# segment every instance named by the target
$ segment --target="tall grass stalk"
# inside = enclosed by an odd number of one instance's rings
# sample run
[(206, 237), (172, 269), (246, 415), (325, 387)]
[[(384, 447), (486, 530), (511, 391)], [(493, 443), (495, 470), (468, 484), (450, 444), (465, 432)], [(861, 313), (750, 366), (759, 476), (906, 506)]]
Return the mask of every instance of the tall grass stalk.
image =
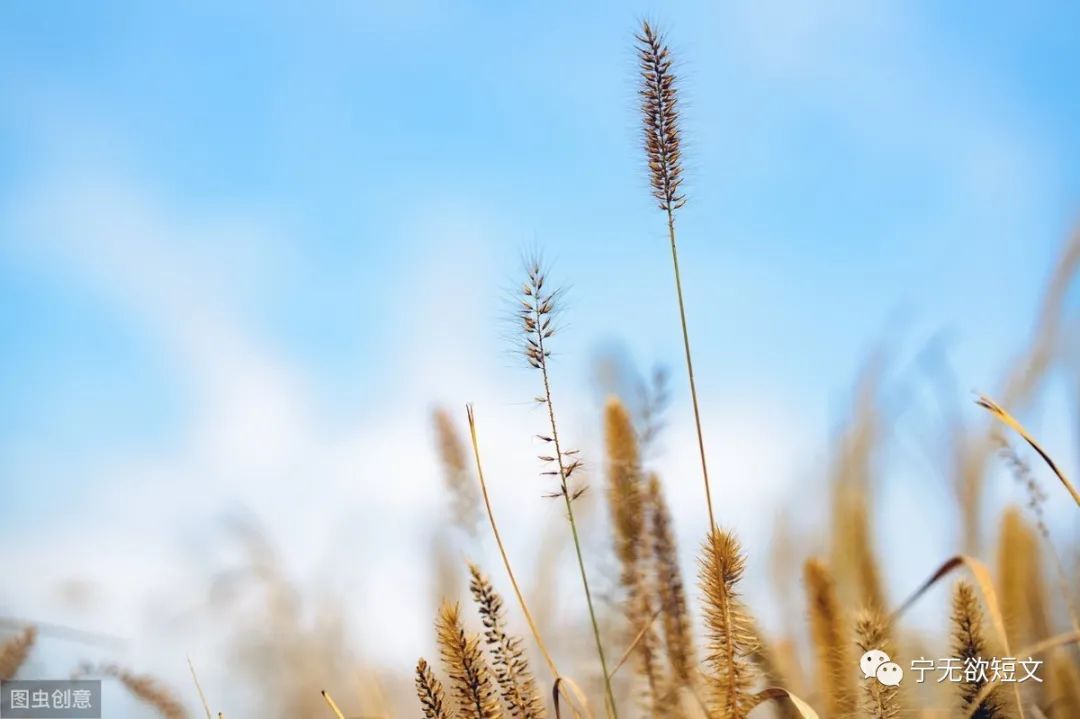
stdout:
[(208, 703), (200, 683), (191, 659), (188, 655), (187, 661), (197, 692), (206, 715), (207, 719), (213, 719), (209, 708)]
[(583, 556), (580, 537), (573, 506), (574, 501), (584, 490), (572, 492), (570, 488), (571, 477), (581, 465), (574, 450), (563, 451), (553, 406), (549, 364), (551, 352), (546, 343), (554, 334), (553, 318), (557, 313), (561, 294), (558, 289), (544, 288), (546, 277), (539, 259), (532, 259), (527, 266), (527, 280), (523, 285), (518, 314), (524, 333), (524, 354), (530, 366), (541, 371), (543, 394), (535, 399), (545, 406), (551, 435), (538, 437), (553, 446), (553, 456), (542, 456), (540, 460), (556, 467), (544, 474), (557, 476), (559, 483), (558, 495), (563, 498), (570, 528), (604, 683), (605, 692), (611, 715), (617, 719), (617, 708), (608, 670), (598, 622)]
[(677, 99), (677, 85), (669, 50), (662, 36), (655, 31), (648, 22), (643, 22), (641, 32), (637, 37), (641, 76), (640, 95), (643, 120), (643, 134), (653, 196), (666, 215), (685, 356), (708, 512), (710, 532), (714, 532), (716, 528), (688, 329), (676, 238), (675, 211), (685, 203), (685, 196), (680, 193), (682, 171)]
[(472, 405), (467, 405), (466, 409), (468, 418), (471, 442), (483, 499), (490, 525), (506, 571), (517, 600), (535, 641), (554, 678), (558, 680), (560, 673), (541, 635), (515, 576), (492, 510), (490, 499), (483, 471), (480, 453), (475, 413)]

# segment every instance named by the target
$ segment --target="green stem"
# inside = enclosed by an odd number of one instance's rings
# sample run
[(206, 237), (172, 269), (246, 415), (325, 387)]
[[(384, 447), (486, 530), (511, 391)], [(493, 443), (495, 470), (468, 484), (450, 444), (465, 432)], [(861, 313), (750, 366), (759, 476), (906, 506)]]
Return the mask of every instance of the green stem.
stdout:
[(697, 436), (700, 459), (704, 483), (710, 529), (713, 533), (716, 528), (701, 422), (686, 317), (676, 242), (675, 226), (673, 210), (669, 203), (667, 210), (668, 227), (682, 333)]
[(571, 529), (577, 559), (594, 637), (604, 679), (605, 690), (613, 719), (618, 719), (617, 708), (606, 663), (599, 627), (594, 608), (584, 562), (582, 550), (573, 510), (571, 498), (567, 482), (567, 476), (560, 445), (552, 402), (550, 384), (543, 341), (543, 334), (540, 315), (538, 310), (536, 314), (537, 339), (539, 363), (543, 378), (546, 404), (561, 484), (560, 488), (566, 505), (568, 519)]

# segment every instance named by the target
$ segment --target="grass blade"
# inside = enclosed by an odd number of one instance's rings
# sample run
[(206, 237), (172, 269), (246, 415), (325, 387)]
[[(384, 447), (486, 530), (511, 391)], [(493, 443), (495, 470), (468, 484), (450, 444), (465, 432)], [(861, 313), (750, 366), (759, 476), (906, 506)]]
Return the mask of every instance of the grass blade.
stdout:
[(977, 404), (987, 410), (998, 419), (1018, 433), (1041, 457), (1068, 491), (1078, 506), (1080, 506), (1080, 492), (1070, 481), (1049, 455), (1027, 431), (1022, 425), (1003, 408), (991, 399), (981, 394), (976, 401)]
[(779, 701), (787, 700), (793, 705), (803, 719), (819, 719), (819, 715), (810, 705), (788, 690), (780, 687), (769, 687), (755, 695), (752, 699), (752, 709), (765, 702), (770, 700)]

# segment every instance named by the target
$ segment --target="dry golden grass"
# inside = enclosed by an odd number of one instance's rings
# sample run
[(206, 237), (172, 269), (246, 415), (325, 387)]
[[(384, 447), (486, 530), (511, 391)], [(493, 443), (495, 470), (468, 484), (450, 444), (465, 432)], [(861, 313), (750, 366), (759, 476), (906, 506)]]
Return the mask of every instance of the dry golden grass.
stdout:
[(501, 698), (509, 714), (516, 719), (541, 719), (546, 713), (537, 691), (520, 638), (507, 633), (503, 601), (490, 582), (475, 565), (470, 565), (471, 582), (470, 589), (484, 625), (484, 634), (492, 659)]
[(448, 411), (439, 407), (432, 414), (439, 456), (443, 467), (444, 483), (452, 503), (451, 514), (454, 524), (469, 536), (475, 536), (481, 519), (480, 500), (476, 487), (471, 475), (470, 464), (466, 447)]
[(677, 683), (683, 685), (690, 684), (696, 672), (697, 661), (694, 643), (692, 620), (688, 605), (679, 563), (677, 545), (671, 519), (659, 477), (653, 474), (649, 480), (648, 502), (653, 555), (656, 566), (656, 583), (665, 644), (670, 669)]
[[(1062, 357), (1073, 318), (1065, 301), (1080, 261), (1080, 232), (1071, 239), (1053, 272), (1030, 342), (1001, 386), (1001, 405), (983, 396), (978, 401), (997, 421), (979, 427), (949, 426), (947, 481), (954, 482), (964, 555), (942, 546), (939, 567), (897, 607), (890, 603), (876, 539), (898, 528), (878, 526), (879, 467), (892, 421), (883, 391), (887, 354), (876, 353), (859, 377), (851, 419), (829, 449), (832, 462), (821, 490), (828, 519), (815, 537), (800, 536), (781, 514), (776, 521), (773, 587), (784, 616), (781, 630), (763, 628), (743, 592), (747, 566), (754, 566), (734, 534), (717, 527), (676, 242), (676, 216), (685, 203), (679, 87), (667, 41), (650, 23), (643, 23), (636, 39), (642, 136), (651, 194), (666, 219), (708, 525), (699, 556), (700, 605), (692, 607), (683, 578), (672, 512), (647, 448), (658, 434), (662, 387), (634, 413), (635, 402), (613, 397), (603, 407), (605, 491), (610, 528), (584, 510), (585, 473), (580, 454), (566, 444), (554, 406), (552, 350), (561, 298), (540, 262), (529, 262), (515, 303), (518, 348), (533, 371), (545, 426), (537, 435), (549, 496), (559, 504), (560, 539), (540, 538), (533, 544), (548, 609), (534, 617), (512, 566), (485, 480), (475, 413), (468, 409), (472, 459), (449, 413), (436, 409), (432, 418), (448, 503), (445, 521), (433, 530), (433, 568), (441, 597), (435, 625), (441, 670), (420, 658), (412, 678), (397, 674), (394, 699), (406, 691), (427, 719), (463, 719), (617, 718), (620, 711), (657, 719), (747, 719), (765, 714), (764, 702), (782, 719), (828, 719), (964, 716), (980, 719), (1080, 717), (1080, 633), (1074, 609), (1078, 591), (1056, 556), (1044, 512), (1049, 504), (1080, 499), (1068, 475), (1010, 412), (1024, 417), (1043, 378)], [(232, 615), (229, 662), (267, 697), (258, 716), (381, 718), (396, 715), (372, 671), (367, 671), (348, 643), (342, 608), (304, 605), (305, 588), (289, 581), (266, 542), (250, 535), (245, 591), (259, 596)], [(953, 686), (955, 713), (915, 692), (861, 679), (857, 660), (862, 651), (881, 648), (902, 663), (906, 649), (915, 645), (973, 660), (992, 654), (1045, 657), (1045, 684), (1019, 689), (975, 677)], [(479, 551), (477, 528), (485, 513), (517, 606), (507, 607), (490, 577), (468, 564), (469, 590), (478, 615), (468, 622), (455, 602), (465, 570), (445, 540), (459, 528)], [(995, 448), (1028, 495), (1032, 522), (1012, 507), (1000, 514), (995, 578), (986, 567), (984, 485)], [(901, 625), (908, 610), (942, 579), (960, 569), (969, 575), (953, 592), (949, 636), (913, 633)], [(107, 664), (85, 671), (113, 678), (165, 718), (186, 716), (182, 700), (153, 679)], [(572, 546), (587, 610), (576, 617), (556, 601), (562, 548)], [(1003, 443), (1002, 427), (1015, 431), (1044, 462), (1064, 490), (1043, 494), (1021, 454)], [(13, 678), (25, 662), (38, 635), (29, 627), (0, 646), (0, 680)], [(537, 678), (529, 667), (530, 645), (509, 631), (512, 612), (519, 612), (548, 671)], [(1059, 582), (1051, 591), (1044, 576), (1044, 551), (1054, 560)], [(192, 665), (195, 692), (208, 719), (211, 710)], [(794, 610), (800, 566), (808, 601)], [(816, 657), (812, 673), (798, 666), (802, 651)], [(605, 650), (615, 647), (619, 661), (609, 666)]]
[(551, 447), (551, 453), (538, 457), (547, 468), (542, 474), (558, 479), (557, 491), (548, 496), (563, 498), (573, 542), (609, 711), (617, 718), (617, 703), (612, 688), (601, 633), (584, 558), (579, 530), (575, 516), (574, 503), (585, 491), (585, 486), (574, 487), (575, 474), (580, 474), (582, 464), (576, 449), (564, 449), (560, 438), (553, 399), (550, 365), (552, 354), (549, 344), (556, 332), (555, 319), (559, 313), (562, 294), (560, 289), (551, 285), (539, 259), (531, 259), (525, 268), (527, 277), (520, 292), (517, 314), (520, 325), (522, 350), (528, 365), (539, 372), (542, 380), (542, 394), (537, 395), (536, 400), (546, 410), (549, 432), (536, 437)]
[(813, 644), (817, 658), (817, 671), (818, 691), (828, 716), (844, 716), (855, 711), (854, 673), (851, 667), (856, 666), (852, 650), (854, 645), (849, 632), (850, 625), (839, 599), (834, 578), (824, 563), (813, 557), (807, 561), (804, 567), (804, 578), (808, 599), (808, 606)]
[(605, 433), (609, 505), (614, 531), (615, 553), (621, 565), (620, 582), (625, 593), (624, 608), (627, 641), (633, 642), (636, 672), (643, 680), (640, 689), (641, 705), (653, 715), (669, 691), (659, 656), (659, 640), (653, 627), (655, 596), (650, 547), (646, 530), (646, 510), (644, 480), (634, 423), (629, 413), (619, 400), (610, 398), (605, 409)]
[(454, 714), (449, 710), (445, 698), (445, 694), (442, 684), (435, 676), (427, 662), (421, 658), (417, 663), (415, 685), (425, 719), (450, 719)]
[[(855, 617), (855, 638), (860, 654), (872, 650), (881, 650), (891, 657), (895, 655), (895, 649), (891, 637), (888, 619), (877, 607), (871, 606), (861, 610)], [(861, 679), (862, 687), (860, 709), (863, 715), (872, 719), (894, 719), (902, 714), (902, 707), (899, 687), (886, 686), (873, 679)]]
[[(998, 396), (1002, 406), (1019, 412), (1027, 407), (1059, 355), (1067, 327), (1065, 309), (1067, 297), (1080, 265), (1080, 224), (1067, 241), (1054, 267), (1035, 319), (1032, 336), (1024, 351), (1016, 358), (1003, 382)], [(963, 519), (964, 553), (971, 555), (977, 554), (981, 548), (983, 509), (982, 498), (989, 460), (998, 442), (998, 427), (988, 427), (973, 432), (962, 429), (957, 429), (955, 473), (957, 494)]]
[(703, 432), (686, 315), (676, 238), (675, 212), (685, 204), (685, 197), (681, 192), (683, 174), (678, 99), (678, 84), (670, 51), (663, 37), (647, 21), (642, 23), (640, 34), (636, 36), (640, 75), (639, 92), (643, 139), (653, 197), (666, 215), (684, 350), (708, 514), (710, 533), (716, 528)]
[(35, 643), (37, 636), (37, 630), (33, 627), (27, 627), (19, 633), (5, 642), (0, 647), (0, 680), (8, 680), (14, 677), (26, 660)]
[[(644, 142), (653, 196), (667, 217), (684, 349), (710, 528), (699, 560), (706, 653), (703, 670), (696, 660), (694, 623), (682, 581), (672, 521), (658, 477), (643, 467), (641, 441), (652, 441), (655, 430), (649, 417), (635, 419), (619, 399), (609, 399), (604, 409), (606, 489), (611, 526), (612, 556), (617, 566), (617, 602), (625, 649), (609, 675), (599, 627), (613, 624), (592, 602), (573, 503), (582, 490), (569, 482), (581, 467), (576, 452), (562, 451), (552, 404), (548, 345), (559, 294), (544, 287), (546, 278), (539, 264), (531, 265), (519, 300), (526, 360), (542, 374), (543, 392), (536, 401), (547, 410), (550, 431), (538, 436), (553, 451), (541, 458), (559, 483), (553, 496), (564, 498), (589, 610), (588, 618), (601, 662), (606, 714), (615, 717), (620, 702), (634, 705), (647, 716), (742, 719), (764, 701), (775, 701), (783, 717), (818, 717), (811, 703), (820, 705), (826, 717), (864, 716), (889, 719), (922, 711), (907, 692), (868, 681), (858, 686), (858, 647), (899, 651), (892, 635), (904, 614), (928, 589), (957, 568), (966, 568), (981, 592), (1001, 651), (1042, 638), (1029, 647), (1035, 652), (1059, 651), (1054, 692), (1040, 691), (1023, 700), (1015, 686), (1008, 702), (990, 686), (968, 685), (960, 688), (965, 710), (1024, 716), (1025, 703), (1036, 717), (1070, 708), (1068, 635), (1054, 636), (1034, 531), (1022, 529), (1018, 515), (1006, 514), (1001, 565), (1002, 587), (1001, 607), (986, 565), (969, 555), (957, 555), (946, 561), (891, 614), (875, 542), (873, 498), (877, 459), (887, 422), (877, 398), (884, 358), (870, 362), (861, 380), (852, 421), (834, 447), (828, 564), (811, 556), (804, 565), (809, 625), (804, 633), (817, 657), (817, 689), (808, 703), (791, 690), (802, 686), (802, 673), (794, 659), (800, 643), (795, 622), (777, 645), (770, 646), (738, 592), (746, 560), (733, 534), (716, 529), (675, 241), (675, 213), (684, 203), (677, 85), (669, 49), (661, 34), (646, 22), (637, 37)], [(1071, 250), (1062, 261), (1044, 305), (1038, 338), (1024, 373), (1010, 380), (1008, 397), (1026, 398), (1048, 365), (1050, 339), (1059, 335), (1062, 295), (1077, 261)], [(473, 439), (481, 490), (503, 562), (535, 641), (553, 673), (556, 714), (572, 695), (574, 712), (591, 714), (576, 684), (558, 671), (522, 596), (496, 525), (481, 468), (474, 424)], [(966, 545), (976, 546), (978, 495), (986, 460), (985, 441), (958, 450), (956, 469)], [(970, 585), (962, 584), (953, 603), (954, 651), (982, 651), (982, 608)], [(473, 567), (473, 588), (494, 651), (503, 646), (502, 623), (487, 620), (503, 608), (484, 611), (489, 587)], [(1066, 487), (1071, 487), (1063, 473), (1010, 415), (985, 400), (985, 405), (1014, 427), (1044, 459)], [(613, 697), (611, 677), (632, 658), (635, 680), (618, 685), (633, 688)], [(800, 549), (795, 538), (786, 543), (788, 575)], [(504, 706), (517, 706), (514, 686), (502, 690)], [(580, 631), (582, 624), (571, 621), (568, 632)], [(865, 607), (853, 618), (847, 607)], [(650, 428), (644, 439), (638, 427)]]
[(450, 679), (450, 693), (455, 703), (458, 715), (467, 719), (495, 719), (503, 715), (491, 678), (491, 672), (482, 652), (479, 635), (466, 632), (460, 619), (458, 605), (445, 603), (440, 610), (436, 624), (437, 636), (443, 667)]
[[(952, 622), (952, 656), (964, 660), (990, 659), (993, 655), (984, 636), (984, 616), (974, 589), (967, 581), (961, 581), (956, 584), (953, 597)], [(959, 684), (957, 688), (961, 711), (968, 712), (976, 719), (999, 719), (1005, 715), (1004, 703), (997, 688), (976, 704), (975, 699), (979, 696), (987, 682), (976, 674)]]
[(758, 650), (758, 640), (751, 620), (738, 592), (738, 586), (745, 570), (745, 560), (737, 539), (729, 532), (717, 530), (703, 544), (699, 573), (703, 597), (708, 653), (706, 660), (709, 667), (708, 679), (712, 715), (721, 719), (744, 719), (752, 707), (752, 689), (758, 677), (753, 658)]
[(195, 685), (200, 701), (206, 715), (207, 719), (212, 719), (211, 711), (197, 674), (193, 663), (189, 656), (187, 657), (187, 661), (194, 685)]
[(1080, 506), (1080, 492), (1066, 476), (1064, 472), (1052, 458), (1021, 424), (1003, 408), (988, 397), (980, 396), (977, 401), (979, 405), (986, 409), (998, 419), (1017, 432), (1037, 453), (1052, 471), (1077, 505)]
[(1009, 507), (1003, 515), (997, 557), (997, 585), (1000, 594), (1002, 611), (1010, 644), (1014, 646), (1026, 645), (1051, 634), (1042, 564), (1037, 535), (1015, 507)]
[(96, 676), (116, 679), (134, 696), (152, 708), (164, 719), (185, 719), (188, 715), (183, 702), (177, 694), (153, 677), (137, 674), (127, 669), (114, 664), (106, 664), (95, 667), (87, 665), (81, 666), (77, 673), (80, 676)]

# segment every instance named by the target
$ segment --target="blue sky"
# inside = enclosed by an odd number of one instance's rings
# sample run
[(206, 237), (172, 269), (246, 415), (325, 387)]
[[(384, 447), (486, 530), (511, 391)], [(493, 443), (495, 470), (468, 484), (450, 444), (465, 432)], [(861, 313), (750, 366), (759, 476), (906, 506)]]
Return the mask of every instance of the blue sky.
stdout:
[[(314, 504), (364, 497), (364, 508), (348, 510), (377, 522), (378, 507), (435, 512), (417, 496), (434, 478), (425, 416), (432, 403), (476, 402), (500, 426), (525, 419), (532, 379), (508, 359), (501, 302), (523, 248), (541, 247), (571, 291), (560, 369), (568, 421), (584, 438), (596, 437), (596, 405), (588, 370), (598, 348), (618, 342), (643, 366), (661, 361), (674, 369), (673, 467), (694, 470), (682, 457), (687, 407), (663, 221), (649, 198), (638, 139), (631, 37), (640, 16), (654, 17), (669, 34), (683, 81), (689, 203), (678, 218), (687, 300), (716, 463), (746, 447), (769, 446), (778, 459), (730, 458), (740, 471), (797, 475), (800, 462), (815, 458), (846, 405), (858, 367), (879, 340), (908, 357), (941, 330), (961, 389), (992, 389), (1027, 336), (1042, 287), (1080, 207), (1080, 111), (1078, 9), (1070, 4), (811, 3), (501, 3), (412, 0), (396, 3), (263, 4), (5, 3), (0, 14), (0, 454), (2, 537), (19, 547), (39, 544), (32, 532), (72, 521), (85, 532), (107, 525), (118, 547), (152, 527), (165, 547), (238, 505), (271, 522), (292, 510), (303, 527), (322, 522)], [(506, 471), (531, 471), (507, 449)], [(64, 550), (64, 532), (40, 556)], [(146, 509), (175, 507), (163, 520)], [(687, 516), (700, 513), (686, 490)]]

